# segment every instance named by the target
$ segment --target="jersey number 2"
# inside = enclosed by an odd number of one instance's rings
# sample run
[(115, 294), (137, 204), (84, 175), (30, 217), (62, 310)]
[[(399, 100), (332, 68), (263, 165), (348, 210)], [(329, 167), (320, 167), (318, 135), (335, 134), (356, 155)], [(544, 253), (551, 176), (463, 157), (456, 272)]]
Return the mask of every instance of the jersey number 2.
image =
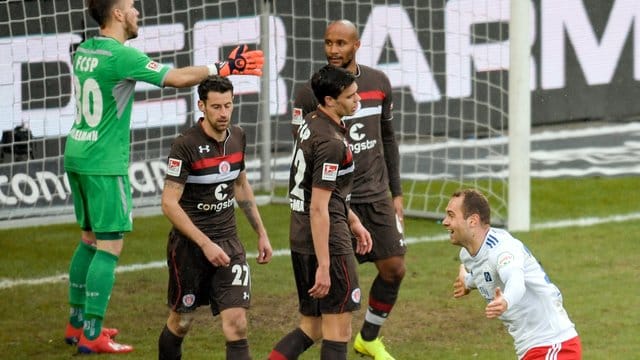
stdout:
[(295, 166), (296, 171), (294, 177), (294, 184), (290, 191), (290, 194), (301, 200), (304, 200), (304, 190), (300, 186), (301, 183), (304, 177), (304, 174), (306, 170), (306, 164), (303, 151), (298, 147), (292, 161), (292, 165)]

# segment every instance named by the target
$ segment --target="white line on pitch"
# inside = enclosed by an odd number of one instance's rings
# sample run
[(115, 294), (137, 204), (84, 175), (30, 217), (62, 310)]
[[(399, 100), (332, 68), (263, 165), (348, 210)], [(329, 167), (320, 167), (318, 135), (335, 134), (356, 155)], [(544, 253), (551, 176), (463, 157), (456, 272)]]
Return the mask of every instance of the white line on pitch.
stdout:
[[(532, 230), (540, 230), (557, 228), (576, 227), (583, 227), (596, 225), (604, 223), (619, 222), (623, 222), (640, 219), (640, 213), (632, 213), (630, 214), (609, 216), (600, 218), (594, 217), (564, 220), (535, 224), (532, 225)], [(39, 278), (27, 279), (4, 279), (0, 280), (0, 290), (7, 289), (23, 285), (35, 286), (36, 285), (49, 284), (68, 280), (68, 274), (57, 275)], [(137, 264), (118, 266), (115, 273), (124, 273), (166, 267), (166, 261), (155, 261), (143, 264)], [(448, 234), (444, 233), (443, 234), (434, 236), (413, 237), (405, 239), (408, 244), (441, 241), (448, 239)], [(288, 249), (279, 249), (273, 251), (273, 257), (288, 256), (290, 253)], [(254, 252), (247, 252), (247, 258), (255, 258), (257, 254)]]

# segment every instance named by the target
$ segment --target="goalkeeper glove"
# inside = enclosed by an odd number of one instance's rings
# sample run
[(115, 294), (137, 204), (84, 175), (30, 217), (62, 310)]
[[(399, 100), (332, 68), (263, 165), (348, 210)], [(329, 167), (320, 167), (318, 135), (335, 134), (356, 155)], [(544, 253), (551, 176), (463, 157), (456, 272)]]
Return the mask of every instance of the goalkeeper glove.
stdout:
[(228, 61), (220, 62), (214, 64), (210, 66), (210, 74), (217, 74), (224, 77), (231, 75), (250, 75), (261, 76), (264, 62), (264, 56), (262, 50), (248, 50), (248, 46), (245, 44), (236, 47), (228, 56)]

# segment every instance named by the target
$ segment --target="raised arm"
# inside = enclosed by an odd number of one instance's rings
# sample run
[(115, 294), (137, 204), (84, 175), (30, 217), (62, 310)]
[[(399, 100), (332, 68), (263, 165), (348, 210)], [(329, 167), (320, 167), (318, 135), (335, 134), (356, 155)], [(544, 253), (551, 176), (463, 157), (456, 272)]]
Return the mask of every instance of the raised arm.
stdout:
[(261, 76), (264, 62), (264, 56), (262, 50), (248, 50), (247, 45), (238, 45), (228, 56), (227, 61), (223, 61), (204, 66), (189, 66), (181, 68), (170, 69), (164, 81), (164, 86), (169, 86), (179, 88), (194, 86), (198, 84), (209, 76), (214, 75), (228, 76), (231, 75), (248, 75)]

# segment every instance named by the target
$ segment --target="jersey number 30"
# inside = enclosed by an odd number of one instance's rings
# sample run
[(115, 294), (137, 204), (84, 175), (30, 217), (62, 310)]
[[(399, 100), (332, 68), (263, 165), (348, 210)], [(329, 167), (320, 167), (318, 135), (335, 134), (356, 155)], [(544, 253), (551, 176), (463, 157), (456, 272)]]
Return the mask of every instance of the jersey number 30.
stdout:
[(102, 118), (103, 108), (103, 98), (98, 83), (92, 78), (87, 78), (82, 85), (77, 76), (74, 76), (74, 84), (76, 103), (76, 116), (75, 123), (79, 124), (83, 116), (89, 126), (93, 128), (97, 126)]

